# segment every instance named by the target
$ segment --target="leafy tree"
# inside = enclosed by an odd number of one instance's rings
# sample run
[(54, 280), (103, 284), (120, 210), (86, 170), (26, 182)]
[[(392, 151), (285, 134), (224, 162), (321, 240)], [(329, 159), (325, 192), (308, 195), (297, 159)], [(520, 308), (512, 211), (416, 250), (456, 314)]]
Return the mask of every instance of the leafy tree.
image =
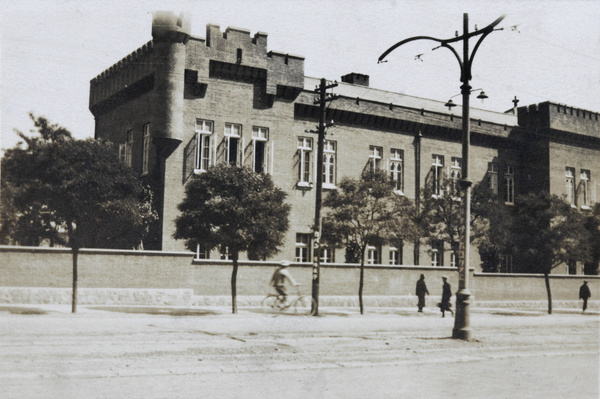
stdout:
[(600, 264), (600, 203), (596, 203), (593, 208), (591, 213), (585, 217), (585, 222), (584, 227), (589, 233), (589, 242), (585, 243), (586, 246), (591, 249), (591, 257), (590, 261), (585, 263), (584, 268), (584, 274), (591, 275), (598, 275)]
[(516, 198), (515, 207), (511, 226), (512, 230), (510, 242), (513, 256), (518, 259), (521, 272), (540, 273), (544, 275), (548, 299), (548, 313), (552, 314), (552, 299), (549, 278), (552, 269), (562, 264), (574, 261), (588, 261), (591, 257), (590, 247), (581, 244), (590, 240), (588, 231), (583, 228), (585, 220), (584, 216), (559, 197), (545, 192), (530, 194)]
[(363, 296), (365, 253), (368, 245), (378, 246), (387, 243), (401, 245), (402, 241), (415, 239), (418, 235), (416, 226), (412, 222), (414, 208), (410, 200), (394, 192), (394, 186), (386, 174), (380, 171), (367, 171), (358, 179), (344, 178), (339, 185), (339, 189), (329, 193), (323, 204), (327, 213), (323, 221), (323, 240), (332, 246), (343, 244), (348, 248), (353, 249), (354, 254), (360, 262), (359, 298), (360, 312), (364, 315)]
[(44, 240), (70, 247), (73, 255), (73, 285), (72, 312), (76, 312), (77, 302), (77, 267), (78, 253), (81, 248), (130, 248), (139, 246), (151, 222), (157, 218), (151, 207), (151, 193), (138, 179), (134, 171), (119, 163), (116, 150), (112, 144), (89, 139), (76, 141), (67, 130), (55, 124), (51, 124), (44, 118), (30, 115), (40, 137), (29, 137), (19, 132), (26, 144), (7, 150), (2, 160), (2, 189), (3, 217), (7, 216), (1, 230), (2, 241), (25, 245), (40, 245)]
[[(425, 237), (443, 241), (449, 244), (453, 250), (458, 251), (459, 243), (464, 242), (465, 224), (465, 212), (464, 199), (465, 191), (445, 178), (440, 185), (439, 193), (435, 195), (429, 184), (422, 192), (422, 206), (418, 221), (424, 232)], [(495, 241), (487, 239), (489, 230), (501, 226), (507, 211), (495, 193), (490, 188), (485, 180), (474, 185), (471, 194), (471, 203), (470, 224), (471, 234), (470, 241), (481, 246), (485, 255), (490, 256), (496, 254)]]
[(246, 252), (254, 257), (265, 259), (277, 253), (289, 225), (288, 218), (291, 207), (284, 203), (287, 194), (275, 186), (269, 175), (256, 173), (249, 169), (223, 165), (218, 165), (209, 169), (187, 184), (185, 197), (178, 207), (181, 214), (176, 220), (176, 231), (173, 238), (183, 239), (190, 250), (195, 251), (197, 245), (201, 243), (209, 249), (218, 248), (226, 248), (232, 259), (233, 267), (231, 280), (232, 300), (232, 313), (237, 313), (236, 293), (239, 252)]

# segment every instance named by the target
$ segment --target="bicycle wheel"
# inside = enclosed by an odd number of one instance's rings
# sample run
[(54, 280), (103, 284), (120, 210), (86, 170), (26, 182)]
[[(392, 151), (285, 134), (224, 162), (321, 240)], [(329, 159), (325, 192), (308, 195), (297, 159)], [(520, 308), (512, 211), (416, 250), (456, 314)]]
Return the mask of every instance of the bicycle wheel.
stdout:
[(314, 315), (316, 308), (316, 303), (311, 296), (301, 296), (294, 301), (290, 307), (290, 311), (295, 314), (300, 315)]
[(278, 309), (278, 296), (273, 294), (269, 294), (271, 295), (268, 295), (263, 299), (261, 303), (262, 307), (269, 307), (273, 309)]

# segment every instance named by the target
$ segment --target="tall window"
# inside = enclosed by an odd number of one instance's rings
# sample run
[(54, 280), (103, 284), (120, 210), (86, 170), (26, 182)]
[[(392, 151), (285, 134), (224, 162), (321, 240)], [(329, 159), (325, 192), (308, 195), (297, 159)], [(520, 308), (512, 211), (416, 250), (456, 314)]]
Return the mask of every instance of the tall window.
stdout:
[(402, 247), (399, 248), (395, 247), (390, 247), (389, 250), (389, 264), (392, 265), (401, 265), (402, 263)]
[(224, 133), (226, 141), (226, 162), (231, 165), (240, 166), (242, 162), (240, 149), (241, 147), (241, 125), (237, 124), (230, 123), (226, 123)]
[(213, 122), (205, 120), (197, 119), (195, 131), (197, 134), (197, 138), (196, 157), (195, 168), (203, 171), (207, 170), (210, 165), (211, 157), (211, 137), (213, 133)]
[(298, 139), (299, 169), (298, 184), (300, 186), (308, 186), (311, 181), (311, 162), (312, 154), (313, 142), (312, 138), (300, 137)]
[(498, 194), (498, 163), (494, 162), (490, 162), (489, 164), (488, 162), (488, 177), (489, 189), (495, 193), (496, 194)]
[(440, 155), (435, 155), (434, 153), (433, 157), (432, 170), (432, 190), (434, 195), (442, 195), (442, 181), (443, 177), (444, 157)]
[(454, 267), (458, 267), (459, 265), (459, 243), (457, 242), (453, 242), (452, 241), (451, 246), (452, 251), (450, 255), (450, 266)]
[(253, 170), (258, 173), (262, 173), (266, 172), (267, 168), (267, 144), (269, 133), (268, 128), (264, 127), (260, 127), (254, 126), (252, 134), (253, 144)]
[(196, 255), (196, 259), (209, 259), (209, 255), (210, 251), (208, 251), (207, 247), (205, 244), (201, 243), (202, 244), (197, 244)]
[(146, 175), (149, 171), (149, 166), (150, 144), (150, 139), (151, 141), (150, 132), (150, 124), (145, 124), (143, 128), (143, 143), (142, 166), (142, 173)]
[(229, 260), (230, 258), (230, 254), (229, 250), (227, 246), (221, 246), (220, 249), (220, 259), (223, 260)]
[(450, 195), (456, 196), (459, 191), (459, 182), (462, 176), (462, 158), (453, 157), (451, 158), (450, 177), (450, 183), (449, 187)]
[(391, 149), (390, 168), (390, 175), (391, 179), (394, 183), (394, 187), (396, 192), (403, 193), (404, 189), (404, 185), (403, 172), (404, 171), (403, 164), (403, 151), (399, 149)]
[(575, 205), (575, 169), (570, 167), (566, 167), (565, 181), (566, 185), (566, 195), (567, 195), (566, 199), (569, 204)]
[(431, 262), (432, 266), (443, 266), (444, 250), (444, 242), (441, 240), (432, 240), (431, 245)]
[(381, 168), (382, 156), (382, 151), (383, 151), (381, 147), (374, 146), (370, 146), (369, 149), (369, 170), (372, 171), (378, 170)]
[(320, 248), (321, 252), (321, 256), (320, 259), (321, 263), (334, 263), (335, 261), (335, 252), (334, 248), (326, 247), (326, 246)]
[(504, 199), (506, 204), (514, 204), (514, 167), (508, 164), (506, 167), (504, 179), (505, 185), (505, 194)]
[(119, 159), (121, 163), (129, 167), (132, 167), (132, 159), (133, 147), (134, 137), (133, 130), (127, 131), (127, 135), (126, 144), (119, 144)]
[(381, 248), (374, 246), (367, 246), (367, 264), (371, 265), (380, 264), (381, 262)]
[(590, 190), (590, 186), (591, 174), (589, 170), (582, 169), (580, 174), (581, 196), (581, 207), (589, 207), (591, 204)]
[(328, 140), (325, 140), (324, 143), (323, 166), (323, 186), (331, 188), (335, 187), (336, 179), (336, 142)]
[(308, 234), (296, 233), (296, 253), (295, 262), (310, 262), (311, 258), (310, 257), (310, 244), (311, 236), (312, 235)]

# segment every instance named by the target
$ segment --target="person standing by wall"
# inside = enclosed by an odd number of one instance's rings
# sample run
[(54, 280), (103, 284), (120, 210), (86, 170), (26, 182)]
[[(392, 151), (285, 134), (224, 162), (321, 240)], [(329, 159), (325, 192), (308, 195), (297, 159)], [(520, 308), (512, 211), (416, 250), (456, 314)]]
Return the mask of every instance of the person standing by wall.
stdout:
[(422, 273), (419, 279), (416, 284), (416, 294), (418, 298), (418, 312), (423, 312), (423, 308), (425, 307), (425, 295), (429, 295), (429, 293), (426, 285), (424, 279), (425, 281), (425, 277)]
[(591, 297), (591, 293), (588, 284), (587, 286), (587, 281), (584, 281), (582, 286), (580, 287), (579, 294), (579, 298), (583, 300), (583, 311), (584, 313), (587, 308), (587, 303), (589, 298)]

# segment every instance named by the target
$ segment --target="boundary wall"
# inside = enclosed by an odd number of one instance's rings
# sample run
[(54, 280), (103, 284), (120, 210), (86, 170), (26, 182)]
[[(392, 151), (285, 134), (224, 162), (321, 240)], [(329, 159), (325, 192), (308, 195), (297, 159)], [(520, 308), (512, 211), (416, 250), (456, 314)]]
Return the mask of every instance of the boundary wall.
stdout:
[[(231, 292), (231, 261), (194, 259), (194, 254), (185, 252), (141, 251), (82, 249), (78, 257), (78, 298), (80, 304), (185, 305), (229, 305)], [(72, 255), (69, 249), (32, 247), (0, 246), (0, 303), (69, 303), (72, 284)], [(364, 295), (366, 305), (383, 306), (416, 305), (415, 283), (423, 273), (429, 290), (428, 306), (434, 306), (441, 296), (442, 286), (441, 275), (447, 275), (454, 293), (458, 289), (457, 269), (449, 267), (395, 266), (365, 266)], [(546, 305), (547, 297), (543, 275), (470, 273), (470, 288), (476, 306), (527, 307), (536, 301)], [(324, 305), (355, 306), (357, 302), (360, 266), (355, 264), (321, 264), (320, 288), (319, 295)], [(270, 291), (268, 284), (277, 262), (240, 261), (237, 279), (238, 300), (240, 305), (255, 303)], [(592, 294), (593, 306), (600, 305), (596, 300), (600, 294), (600, 276), (562, 275), (550, 275), (550, 281), (554, 307), (561, 307), (561, 303), (571, 302), (567, 307), (577, 307), (579, 287), (584, 280), (588, 281)], [(312, 264), (291, 264), (290, 271), (299, 283), (304, 294), (310, 294), (311, 288)]]

